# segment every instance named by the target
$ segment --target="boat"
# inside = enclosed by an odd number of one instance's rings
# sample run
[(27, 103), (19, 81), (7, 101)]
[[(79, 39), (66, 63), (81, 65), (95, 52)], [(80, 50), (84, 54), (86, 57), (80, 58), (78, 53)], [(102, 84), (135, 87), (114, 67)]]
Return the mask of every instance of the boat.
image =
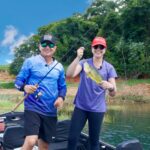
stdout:
[[(25, 138), (24, 133), (24, 113), (22, 112), (9, 112), (0, 115), (0, 150), (19, 150), (23, 143)], [(50, 146), (49, 150), (67, 150), (68, 137), (70, 122), (70, 120), (64, 120), (62, 121), (58, 121), (57, 126), (56, 135), (53, 139), (51, 144), (50, 142)], [(142, 150), (142, 147), (139, 141), (140, 140), (134, 139), (133, 140), (125, 141), (121, 143), (116, 146), (109, 144), (100, 140), (99, 143), (100, 150)], [(80, 135), (80, 137), (77, 146), (77, 150), (90, 150), (89, 148), (89, 144), (88, 139), (89, 139), (88, 135), (82, 132)], [(38, 146), (36, 146), (35, 145), (34, 150), (38, 150)]]

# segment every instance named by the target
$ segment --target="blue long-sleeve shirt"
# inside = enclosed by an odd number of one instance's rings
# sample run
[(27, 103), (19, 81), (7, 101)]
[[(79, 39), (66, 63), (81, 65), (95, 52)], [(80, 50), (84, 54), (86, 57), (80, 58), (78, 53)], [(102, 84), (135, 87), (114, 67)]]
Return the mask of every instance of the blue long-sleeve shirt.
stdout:
[[(45, 60), (41, 55), (37, 55), (26, 59), (19, 73), (16, 78), (15, 83), (15, 87), (20, 90), (25, 84), (28, 85), (35, 85), (46, 75), (49, 70), (51, 70), (47, 76), (42, 80), (38, 86), (38, 89), (34, 93), (29, 95), (25, 100), (24, 102), (25, 106), (25, 110), (29, 110), (37, 112), (44, 115), (51, 116), (56, 116), (57, 112), (57, 110), (54, 106), (54, 104), (55, 100), (59, 97), (61, 97), (65, 98), (66, 94), (66, 89), (65, 74), (63, 66), (55, 60), (54, 60), (52, 64), (48, 65), (47, 66)], [(43, 95), (37, 97), (37, 92), (38, 94), (39, 92)], [(50, 69), (53, 68), (52, 70)]]

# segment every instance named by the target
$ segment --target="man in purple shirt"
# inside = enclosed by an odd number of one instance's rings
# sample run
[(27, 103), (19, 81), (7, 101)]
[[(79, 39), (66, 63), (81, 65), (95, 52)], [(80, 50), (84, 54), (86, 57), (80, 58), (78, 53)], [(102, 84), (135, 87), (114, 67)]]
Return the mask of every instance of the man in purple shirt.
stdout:
[[(115, 79), (117, 76), (116, 72), (113, 66), (109, 63), (103, 59), (107, 47), (106, 40), (102, 37), (95, 37), (92, 42), (91, 47), (93, 55), (93, 57), (88, 59), (82, 60), (80, 61), (83, 55), (84, 51), (84, 47), (80, 47), (77, 51), (77, 56), (72, 63), (68, 67), (66, 75), (69, 77), (75, 77), (80, 74), (80, 81), (77, 93), (74, 102), (75, 106), (71, 122), (69, 138), (68, 146), (68, 150), (76, 150), (76, 147), (79, 136), (87, 120), (88, 120), (89, 131), (89, 135), (90, 149), (93, 150), (99, 150), (99, 137), (101, 126), (105, 112), (106, 112), (106, 99), (105, 97), (107, 89), (108, 91), (110, 96), (115, 96), (116, 90), (116, 84)], [(95, 68), (102, 78), (102, 83), (98, 84), (90, 78), (88, 78), (84, 70), (83, 65), (86, 61), (91, 67)]]

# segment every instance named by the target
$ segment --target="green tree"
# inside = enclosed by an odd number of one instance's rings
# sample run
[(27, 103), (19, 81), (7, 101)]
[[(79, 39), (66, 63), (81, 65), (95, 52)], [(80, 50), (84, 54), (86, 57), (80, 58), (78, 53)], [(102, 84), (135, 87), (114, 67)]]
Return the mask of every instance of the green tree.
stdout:
[(20, 47), (16, 48), (14, 62), (12, 63), (10, 68), (11, 72), (16, 74), (19, 70), (25, 58), (29, 57), (38, 53), (38, 48), (39, 38), (43, 35), (48, 33), (52, 33), (56, 36), (58, 40), (57, 45), (58, 48), (55, 57), (64, 64), (65, 63), (69, 64), (74, 58), (76, 54), (76, 49), (81, 46), (83, 46), (86, 48), (84, 58), (91, 57), (91, 40), (96, 36), (102, 36), (106, 38), (108, 47), (107, 54), (105, 59), (113, 64), (117, 70), (118, 74), (124, 77), (134, 77), (136, 78), (144, 76), (150, 76), (150, 45), (149, 47), (150, 39), (150, 0), (116, 0), (115, 2), (112, 0), (95, 0), (83, 15), (76, 13), (72, 17), (40, 27), (38, 30), (38, 35), (35, 35), (24, 43)]

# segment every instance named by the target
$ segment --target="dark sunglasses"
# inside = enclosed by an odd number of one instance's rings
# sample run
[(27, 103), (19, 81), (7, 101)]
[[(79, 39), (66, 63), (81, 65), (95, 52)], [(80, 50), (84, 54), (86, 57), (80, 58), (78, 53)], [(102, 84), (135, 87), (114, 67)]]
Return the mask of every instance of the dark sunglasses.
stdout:
[(105, 47), (102, 45), (96, 45), (92, 47), (95, 49), (96, 49), (100, 48), (98, 49), (103, 50)]
[(51, 43), (50, 43), (45, 42), (41, 43), (41, 46), (44, 48), (48, 46), (50, 48), (54, 48), (55, 46), (55, 44)]

